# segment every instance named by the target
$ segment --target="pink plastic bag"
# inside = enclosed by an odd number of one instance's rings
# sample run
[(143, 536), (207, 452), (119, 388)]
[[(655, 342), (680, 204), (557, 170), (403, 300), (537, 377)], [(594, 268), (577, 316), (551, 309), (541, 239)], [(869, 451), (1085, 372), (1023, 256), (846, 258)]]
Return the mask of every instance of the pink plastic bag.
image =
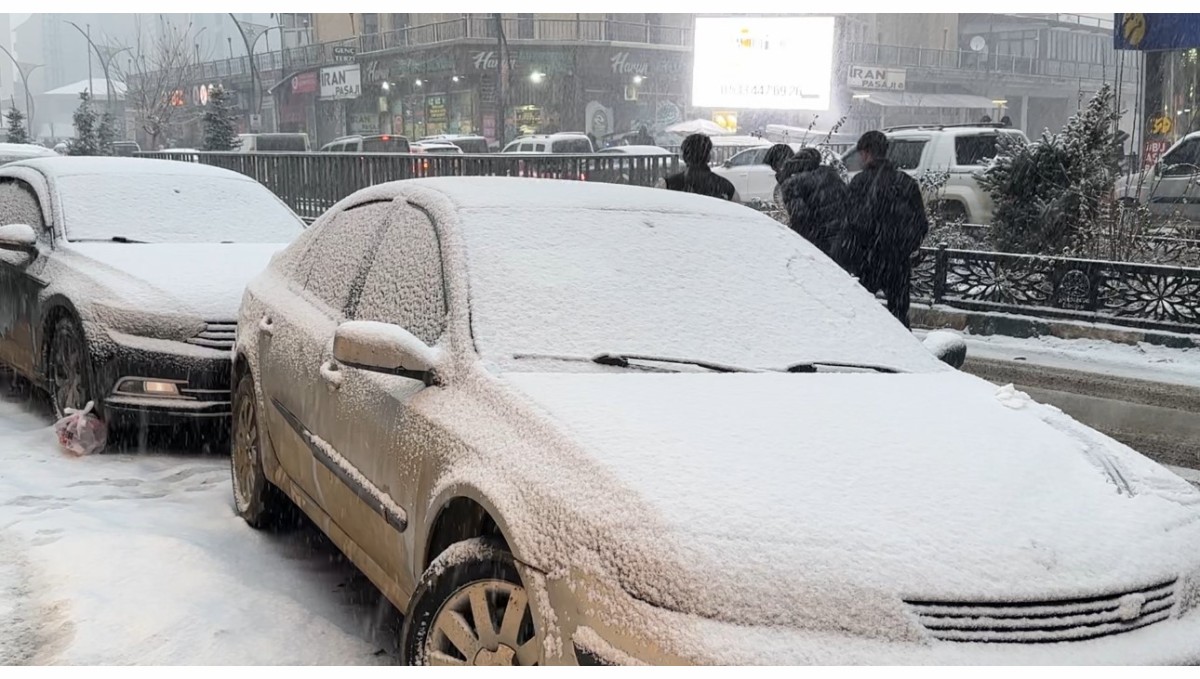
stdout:
[(55, 423), (55, 429), (60, 445), (68, 452), (76, 456), (82, 456), (97, 453), (103, 450), (107, 441), (107, 428), (104, 422), (92, 413), (95, 403), (90, 400), (82, 410), (64, 408), (66, 415)]

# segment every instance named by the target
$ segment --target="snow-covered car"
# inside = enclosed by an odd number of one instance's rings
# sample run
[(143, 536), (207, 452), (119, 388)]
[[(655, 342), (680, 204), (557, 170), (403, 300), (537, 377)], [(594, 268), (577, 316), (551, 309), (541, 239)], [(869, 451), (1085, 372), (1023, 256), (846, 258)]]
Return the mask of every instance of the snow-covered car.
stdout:
[(411, 152), (411, 146), (407, 137), (397, 135), (382, 134), (369, 136), (353, 135), (339, 138), (321, 148), (319, 152), (326, 153), (394, 153), (405, 154)]
[(365, 188), (338, 203), (247, 286), (236, 345), (232, 471), (235, 508), (251, 525), (264, 526), (293, 500), (401, 610), (407, 611), (400, 645), (406, 662), (431, 664), (822, 663), (1179, 663), (1200, 661), (1200, 491), (1134, 451), (1017, 392), (955, 370), (939, 360), (839, 267), (792, 230), (746, 207), (702, 196), (611, 184), (475, 177), (409, 180)]
[[(713, 168), (713, 172), (729, 180), (734, 186), (738, 196), (742, 202), (760, 201), (771, 202), (778, 183), (773, 169), (764, 163), (764, 158), (771, 144), (765, 142), (762, 146), (741, 151), (722, 163)], [(800, 150), (801, 144), (790, 144), (794, 151)]]
[(0, 165), (21, 160), (40, 157), (57, 157), (58, 155), (53, 150), (34, 144), (12, 143), (0, 143)]
[(60, 157), (22, 161), (0, 167), (0, 361), (49, 392), (59, 413), (95, 400), (97, 413), (112, 425), (173, 423), (186, 419), (227, 419), (230, 412), (229, 374), (238, 305), (245, 283), (264, 268), (271, 256), (304, 231), (303, 221), (261, 184), (232, 171), (191, 163), (135, 158)]
[[(589, 164), (590, 168), (586, 175), (591, 181), (628, 184), (632, 182), (641, 185), (651, 185), (658, 179), (675, 170), (680, 166), (680, 162), (664, 162), (676, 154), (664, 148), (650, 145), (626, 145), (609, 147), (596, 152), (597, 159)], [(615, 156), (620, 159), (614, 160), (607, 160)]]
[(589, 154), (595, 152), (589, 137), (582, 133), (563, 132), (551, 134), (527, 135), (519, 137), (508, 144), (503, 148), (502, 153), (509, 154)]
[[(996, 155), (1001, 135), (1029, 141), (1021, 130), (996, 126), (967, 124), (963, 125), (916, 125), (888, 128), (884, 130), (889, 141), (888, 158), (901, 170), (918, 179), (927, 173), (945, 173), (946, 181), (936, 196), (927, 196), (926, 200), (938, 200), (942, 205), (943, 214), (950, 220), (960, 219), (970, 224), (990, 224), (994, 207), (991, 197), (979, 184), (975, 175), (986, 167), (987, 162)], [(855, 148), (843, 155), (843, 162), (851, 177), (862, 169), (859, 153)]]
[(424, 137), (418, 140), (418, 143), (434, 142), (437, 143), (448, 143), (459, 147), (466, 154), (485, 154), (489, 153), (489, 148), (488, 141), (485, 137), (477, 135), (445, 134)]
[(415, 154), (448, 154), (463, 155), (463, 150), (458, 146), (450, 143), (432, 142), (419, 142), (411, 145), (411, 152)]
[(1152, 214), (1167, 217), (1181, 217), (1191, 221), (1200, 222), (1200, 132), (1194, 132), (1185, 136), (1165, 152), (1157, 163), (1142, 171), (1125, 175), (1116, 183), (1115, 194), (1117, 199), (1145, 205)]

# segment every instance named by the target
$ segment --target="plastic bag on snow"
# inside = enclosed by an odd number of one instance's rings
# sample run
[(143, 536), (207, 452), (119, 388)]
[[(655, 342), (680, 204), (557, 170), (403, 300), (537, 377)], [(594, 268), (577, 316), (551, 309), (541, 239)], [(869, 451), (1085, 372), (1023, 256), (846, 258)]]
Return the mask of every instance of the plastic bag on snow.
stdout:
[(90, 400), (83, 409), (77, 410), (70, 408), (64, 408), (66, 415), (55, 423), (55, 430), (60, 445), (69, 453), (80, 456), (97, 453), (103, 450), (107, 441), (107, 428), (104, 422), (91, 412), (94, 407), (94, 402)]

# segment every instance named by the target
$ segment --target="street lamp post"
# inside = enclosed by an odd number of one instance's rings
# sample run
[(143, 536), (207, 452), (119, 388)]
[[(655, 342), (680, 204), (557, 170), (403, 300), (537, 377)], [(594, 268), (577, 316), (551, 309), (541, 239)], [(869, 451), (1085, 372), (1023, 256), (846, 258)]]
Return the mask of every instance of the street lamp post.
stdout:
[(26, 118), (27, 132), (30, 138), (33, 139), (33, 132), (32, 130), (34, 113), (33, 106), (33, 102), (28, 83), (28, 76), (37, 68), (43, 67), (42, 63), (35, 65), (26, 72), (14, 56), (2, 45), (0, 45), (0, 51), (4, 52), (12, 62), (17, 69), (21, 77), (25, 95), (27, 107), (26, 112)]
[(255, 111), (261, 120), (261, 115), (264, 95), (261, 76), (258, 71), (255, 56), (255, 49), (259, 40), (272, 30), (279, 29), (281, 38), (281, 54), (285, 55), (283, 41), (282, 23), (268, 27), (260, 33), (251, 42), (240, 22), (233, 13), (227, 13), (237, 28), (246, 48), (252, 79), (252, 98), (255, 103)]
[[(115, 115), (114, 110), (115, 101), (110, 70), (112, 59), (123, 51), (130, 51), (131, 47), (124, 47), (110, 53), (106, 60), (100, 49), (90, 37), (90, 26), (87, 32), (72, 21), (65, 21), (82, 34), (87, 41), (92, 51), (94, 51), (99, 61), (106, 80), (106, 93), (107, 97), (106, 106), (111, 114)], [(91, 90), (91, 60), (89, 55), (89, 94)]]

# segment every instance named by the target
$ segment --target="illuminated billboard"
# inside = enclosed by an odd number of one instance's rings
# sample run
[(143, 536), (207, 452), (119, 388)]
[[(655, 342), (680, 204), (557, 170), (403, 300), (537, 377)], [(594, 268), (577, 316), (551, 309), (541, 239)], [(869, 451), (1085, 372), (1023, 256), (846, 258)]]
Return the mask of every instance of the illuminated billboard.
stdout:
[(694, 35), (692, 106), (708, 108), (773, 109), (823, 111), (830, 109), (834, 40), (834, 18), (821, 16), (771, 17), (696, 17)]

